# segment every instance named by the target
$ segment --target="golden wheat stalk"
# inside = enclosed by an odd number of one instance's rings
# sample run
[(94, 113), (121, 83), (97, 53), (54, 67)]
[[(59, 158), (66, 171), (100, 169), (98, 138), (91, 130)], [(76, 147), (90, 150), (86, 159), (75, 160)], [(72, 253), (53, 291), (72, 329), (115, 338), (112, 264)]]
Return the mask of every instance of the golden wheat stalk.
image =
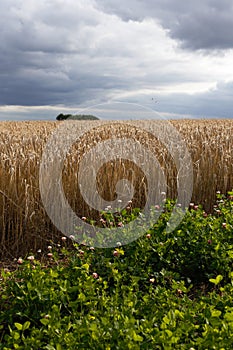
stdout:
[[(50, 239), (54, 239), (59, 234), (47, 216), (40, 197), (39, 184), (39, 171), (43, 149), (49, 137), (58, 125), (58, 122), (0, 122), (0, 129), (0, 255), (11, 254), (15, 256), (40, 248)], [(194, 176), (194, 184), (192, 201), (203, 205), (206, 211), (210, 211), (214, 203), (217, 189), (225, 193), (233, 188), (233, 120), (183, 120), (171, 122), (183, 138), (192, 157)], [(97, 144), (114, 136), (121, 138), (127, 137), (139, 142), (146, 148), (155, 154), (167, 178), (167, 196), (175, 199), (177, 194), (177, 186), (176, 182), (177, 172), (174, 162), (164, 146), (159, 141), (152, 138), (140, 129), (127, 126), (122, 123), (117, 128), (118, 136), (114, 124), (106, 126), (104, 121), (80, 121), (80, 128), (84, 127), (85, 123), (89, 123), (94, 128), (72, 146), (65, 160), (62, 179), (64, 191), (71, 207), (80, 217), (85, 216), (97, 217), (98, 213), (89, 207), (81, 197), (78, 182), (78, 175), (79, 163), (85, 153)], [(97, 185), (100, 195), (107, 201), (113, 200), (115, 195), (115, 186), (118, 180), (125, 177), (133, 184), (135, 191), (133, 202), (134, 206), (143, 207), (147, 193), (147, 181), (141, 169), (131, 161), (120, 159), (112, 162), (108, 161), (100, 170), (97, 177)], [(144, 121), (145, 125), (156, 123), (156, 121)], [(101, 128), (96, 132), (97, 125)]]

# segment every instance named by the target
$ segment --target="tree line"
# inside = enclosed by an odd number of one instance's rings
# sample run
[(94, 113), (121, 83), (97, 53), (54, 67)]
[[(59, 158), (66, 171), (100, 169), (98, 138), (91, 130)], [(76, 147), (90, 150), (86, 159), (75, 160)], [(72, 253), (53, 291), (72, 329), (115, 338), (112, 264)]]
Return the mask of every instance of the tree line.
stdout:
[(98, 120), (100, 119), (95, 116), (91, 115), (77, 114), (79, 115), (65, 114), (61, 113), (56, 117), (56, 121), (57, 120), (59, 121), (68, 119), (73, 120)]

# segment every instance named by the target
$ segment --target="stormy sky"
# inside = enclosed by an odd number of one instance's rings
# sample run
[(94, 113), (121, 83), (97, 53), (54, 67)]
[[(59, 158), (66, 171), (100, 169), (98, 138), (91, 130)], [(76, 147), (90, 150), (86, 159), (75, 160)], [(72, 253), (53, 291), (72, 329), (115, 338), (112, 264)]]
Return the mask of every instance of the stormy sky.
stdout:
[(185, 118), (233, 118), (233, 2), (229, 0), (145, 0), (116, 0), (0, 0), (0, 120), (43, 119), (55, 119), (58, 113), (77, 113), (91, 106), (109, 102), (125, 102), (138, 104), (155, 110), (167, 116)]

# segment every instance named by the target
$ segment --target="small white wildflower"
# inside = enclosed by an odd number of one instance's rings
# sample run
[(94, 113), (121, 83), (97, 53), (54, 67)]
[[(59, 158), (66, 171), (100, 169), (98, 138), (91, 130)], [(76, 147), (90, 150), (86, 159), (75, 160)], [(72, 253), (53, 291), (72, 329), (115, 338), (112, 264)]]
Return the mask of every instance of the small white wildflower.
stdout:
[(34, 256), (28, 256), (27, 259), (31, 261), (33, 261), (35, 259)]

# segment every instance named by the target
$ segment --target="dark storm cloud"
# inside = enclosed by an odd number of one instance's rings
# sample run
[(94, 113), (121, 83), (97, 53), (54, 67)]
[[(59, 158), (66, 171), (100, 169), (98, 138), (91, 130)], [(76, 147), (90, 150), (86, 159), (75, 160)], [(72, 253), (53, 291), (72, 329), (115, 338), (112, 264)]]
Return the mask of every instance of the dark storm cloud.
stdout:
[[(74, 104), (98, 102), (109, 99), (116, 91), (143, 87), (144, 82), (148, 79), (148, 86), (167, 81), (161, 70), (159, 62), (156, 69), (153, 56), (153, 45), (157, 42), (151, 27), (146, 24), (138, 25), (134, 23), (126, 24), (114, 16), (108, 15), (99, 9), (95, 1), (78, 1), (74, 0), (60, 1), (56, 0), (46, 1), (21, 0), (15, 1), (1, 0), (0, 5), (0, 12), (5, 15), (0, 17), (2, 31), (0, 33), (0, 105), (35, 105)], [(170, 75), (169, 80), (174, 80), (176, 73)], [(152, 61), (153, 67), (149, 68)]]
[(223, 50), (233, 48), (233, 4), (232, 0), (198, 0), (194, 1), (190, 0), (185, 1), (177, 0), (149, 0), (145, 1), (135, 0), (128, 0), (127, 2), (110, 0), (101, 0), (97, 2), (103, 10), (116, 14), (126, 21), (133, 20), (141, 21), (145, 18), (153, 18), (161, 24), (164, 28), (168, 30), (169, 35), (173, 38), (180, 41), (182, 47), (194, 50)]
[(85, 6), (78, 5), (76, 1), (70, 0), (66, 2), (58, 1), (43, 1), (39, 2), (30, 0), (19, 1), (3, 0), (0, 4), (1, 17), (0, 22), (1, 27), (0, 38), (0, 105), (41, 105), (63, 103), (82, 103), (85, 96), (87, 100), (95, 97), (99, 93), (100, 87), (104, 89), (110, 85), (108, 79), (103, 79), (101, 72), (94, 73), (87, 69), (89, 56), (87, 51), (91, 51), (92, 32), (97, 24), (97, 11), (87, 1)]
[[(210, 0), (203, 1), (153, 0), (144, 1), (134, 0), (123, 1), (101, 0), (0, 0), (0, 118), (13, 115), (13, 109), (9, 110), (3, 106), (14, 106), (20, 117), (29, 116), (30, 106), (38, 106), (39, 110), (31, 109), (36, 116), (45, 117), (39, 106), (44, 106), (49, 116), (60, 111), (52, 108), (60, 105), (66, 108), (86, 107), (103, 102), (124, 100), (146, 105), (150, 99), (158, 94), (160, 110), (165, 112), (201, 115), (207, 111), (230, 116), (231, 100), (233, 90), (231, 85), (217, 85), (218, 97), (214, 91), (197, 93), (199, 87), (206, 90), (221, 80), (233, 80), (231, 51), (223, 51), (233, 46), (232, 31), (233, 18), (231, 2), (227, 0), (220, 1)], [(222, 55), (216, 55), (213, 51), (223, 49)], [(203, 55), (199, 48), (207, 51), (209, 55)], [(29, 106), (24, 111), (16, 106)], [(191, 49), (183, 51), (182, 46)]]

